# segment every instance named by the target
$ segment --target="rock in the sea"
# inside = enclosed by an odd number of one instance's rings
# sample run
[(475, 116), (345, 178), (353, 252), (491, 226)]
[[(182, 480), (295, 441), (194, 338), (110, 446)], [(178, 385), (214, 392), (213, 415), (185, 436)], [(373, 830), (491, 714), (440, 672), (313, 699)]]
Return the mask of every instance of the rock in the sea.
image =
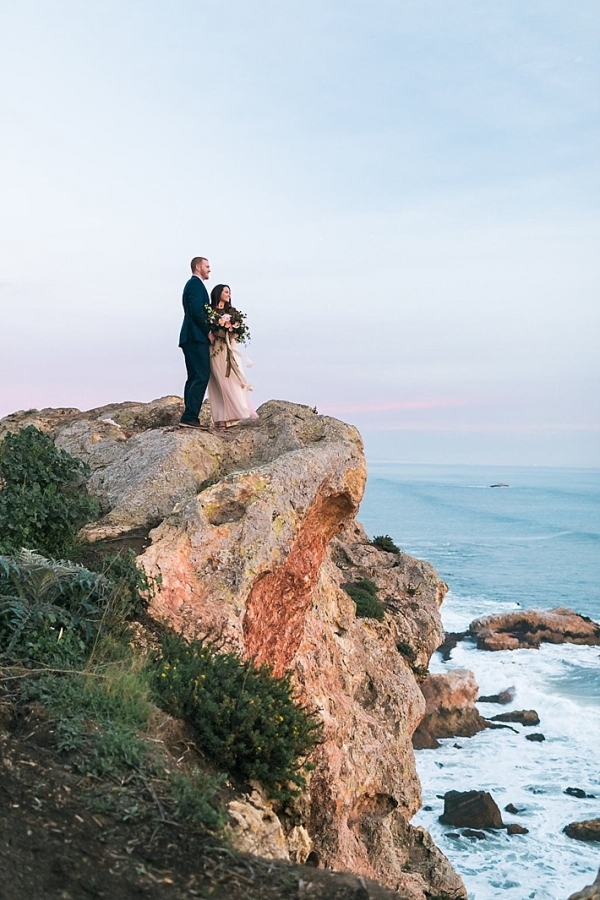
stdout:
[(520, 834), (523, 835), (529, 833), (529, 829), (517, 823), (511, 823), (506, 826), (507, 833), (510, 835)]
[[(272, 667), (276, 674), (291, 673), (300, 700), (321, 716), (325, 738), (314, 754), (306, 791), (298, 802), (300, 819), (283, 823), (289, 856), (302, 855), (311, 846), (310, 856), (324, 868), (347, 870), (378, 880), (407, 900), (443, 897), (452, 900), (467, 898), (463, 883), (426, 831), (409, 823), (422, 802), (411, 737), (426, 710), (418, 681), (443, 637), (439, 609), (447, 588), (430, 565), (403, 554), (386, 553), (373, 546), (355, 518), (364, 488), (367, 467), (358, 430), (299, 404), (272, 401), (260, 407), (258, 423), (212, 433), (177, 428), (183, 402), (171, 397), (148, 404), (119, 404), (90, 411), (60, 410), (16, 414), (0, 423), (0, 433), (34, 423), (52, 435), (58, 445), (91, 465), (89, 488), (102, 506), (103, 518), (82, 530), (83, 540), (132, 542), (145, 533), (148, 545), (138, 559), (148, 572), (162, 579), (150, 613), (187, 634), (215, 634), (241, 654)], [(255, 807), (234, 807), (237, 832), (257, 848), (263, 839), (254, 832), (265, 824), (264, 844), (277, 856), (281, 838), (277, 820)], [(383, 621), (357, 617), (355, 604), (339, 585), (365, 578), (375, 581), (386, 612)], [(288, 835), (298, 824), (304, 829), (292, 849)]]
[(535, 710), (517, 710), (500, 714), (498, 714), (492, 717), (492, 721), (509, 722), (519, 723), (525, 726), (534, 726), (540, 724), (539, 716)]
[(559, 607), (548, 611), (534, 610), (513, 612), (480, 618), (473, 621), (469, 627), (469, 633), (476, 638), (478, 649), (494, 651), (524, 648), (537, 648), (544, 642), (557, 644), (562, 643), (569, 643), (600, 646), (600, 625), (589, 618), (578, 614), (570, 609)]
[(499, 722), (495, 722), (491, 720), (486, 720), (487, 727), (491, 729), (507, 729), (512, 731), (515, 733), (519, 733), (517, 729), (513, 728), (511, 725), (504, 723)]
[(564, 790), (565, 794), (578, 798), (582, 799), (584, 798), (595, 799), (595, 795), (586, 793), (583, 789), (571, 787), (569, 787)]
[(542, 742), (546, 740), (545, 736), (541, 733), (535, 733), (533, 734), (529, 734), (525, 735), (527, 740), (533, 742)]
[(478, 686), (473, 673), (465, 669), (455, 669), (448, 673), (430, 675), (420, 684), (426, 703), (425, 716), (413, 735), (413, 746), (417, 749), (436, 748), (439, 744), (437, 739), (458, 736), (469, 737), (486, 728), (486, 720), (482, 718), (475, 704), (478, 692)]
[(519, 813), (520, 811), (514, 804), (510, 803), (503, 807), (505, 811), (510, 813), (511, 814), (515, 815)]
[(476, 829), (472, 829), (463, 829), (461, 833), (462, 836), (474, 840), (486, 840), (487, 836), (484, 832)]
[(497, 704), (506, 705), (514, 700), (516, 693), (516, 688), (512, 686), (497, 694), (493, 695), (479, 696), (478, 702), (496, 703)]
[(581, 841), (592, 842), (596, 842), (600, 841), (600, 818), (596, 818), (587, 820), (569, 823), (563, 830), (570, 837)]
[(464, 639), (468, 634), (467, 630), (462, 632), (446, 632), (444, 635), (444, 640), (436, 650), (444, 661), (448, 661), (451, 657), (452, 651), (457, 646), (458, 642)]
[(501, 829), (505, 827), (502, 818), (500, 809), (489, 792), (475, 790), (463, 792), (451, 790), (444, 795), (444, 811), (439, 820), (444, 824), (481, 829)]
[(600, 869), (593, 884), (588, 886), (581, 890), (571, 895), (567, 900), (600, 900)]

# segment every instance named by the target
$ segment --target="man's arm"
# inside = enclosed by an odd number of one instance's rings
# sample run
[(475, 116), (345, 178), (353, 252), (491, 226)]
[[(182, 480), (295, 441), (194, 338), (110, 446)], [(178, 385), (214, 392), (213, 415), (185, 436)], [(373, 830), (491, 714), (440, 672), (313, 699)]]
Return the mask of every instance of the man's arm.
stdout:
[(210, 339), (211, 335), (210, 328), (206, 316), (205, 306), (209, 301), (208, 293), (201, 280), (197, 278), (193, 278), (188, 287), (188, 308), (189, 314), (195, 326)]

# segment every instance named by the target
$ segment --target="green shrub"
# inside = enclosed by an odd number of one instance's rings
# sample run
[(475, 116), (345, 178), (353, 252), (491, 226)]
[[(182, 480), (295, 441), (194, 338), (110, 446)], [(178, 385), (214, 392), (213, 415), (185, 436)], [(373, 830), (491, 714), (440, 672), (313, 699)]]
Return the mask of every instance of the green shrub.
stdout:
[(363, 578), (352, 583), (352, 586), (360, 589), (368, 593), (373, 597), (377, 597), (378, 591), (378, 587), (375, 582), (369, 579)]
[(13, 696), (18, 693), (21, 702), (29, 703), (33, 700), (42, 705), (53, 724), (57, 751), (68, 756), (69, 765), (85, 775), (91, 773), (97, 777), (90, 786), (86, 778), (87, 802), (90, 808), (125, 821), (149, 819), (156, 822), (175, 821), (214, 836), (223, 828), (227, 817), (219, 797), (225, 778), (193, 767), (187, 771), (180, 771), (161, 740), (156, 707), (150, 700), (150, 670), (126, 637), (101, 637), (96, 646), (93, 660), (84, 671), (33, 673), (16, 681)]
[(205, 640), (197, 640), (187, 643), (180, 635), (169, 633), (164, 636), (161, 651), (155, 665), (154, 686), (161, 701), (172, 714), (183, 718), (194, 728), (199, 748), (222, 768), (240, 778), (258, 780), (274, 798), (284, 800), (298, 793), (298, 789), (304, 785), (303, 760), (319, 740), (320, 724), (317, 719), (294, 701), (290, 677), (275, 678), (267, 667), (258, 667), (232, 653), (222, 652)]
[(120, 553), (104, 557), (101, 572), (112, 586), (115, 604), (118, 597), (121, 620), (128, 620), (146, 610), (155, 593), (157, 587), (161, 582), (160, 574), (156, 579), (147, 575), (144, 569), (137, 565), (134, 549), (127, 549)]
[(69, 666), (81, 664), (92, 642), (110, 596), (109, 584), (99, 575), (69, 563), (56, 563), (29, 551), (23, 551), (14, 557), (0, 557), (0, 654), (3, 662), (21, 662), (25, 665)]
[(349, 595), (356, 605), (356, 613), (357, 617), (372, 618), (382, 621), (385, 613), (385, 608), (377, 596), (378, 590), (377, 585), (369, 579), (359, 579), (358, 581), (341, 585), (344, 591)]
[(80, 768), (99, 774), (116, 774), (140, 768), (151, 754), (151, 747), (140, 735), (148, 724), (153, 708), (149, 700), (149, 687), (146, 672), (140, 668), (136, 671), (130, 658), (119, 664), (101, 665), (99, 670), (64, 674), (49, 673), (27, 680), (22, 689), (22, 698), (41, 702), (56, 721), (57, 748), (63, 752), (78, 752)]
[(72, 549), (78, 529), (97, 514), (97, 505), (81, 488), (88, 468), (82, 461), (57, 448), (50, 437), (33, 426), (29, 426), (14, 434), (8, 433), (0, 444), (0, 552), (15, 553), (26, 547), (56, 557), (68, 555)]
[(172, 772), (170, 779), (170, 785), (173, 801), (175, 818), (188, 822), (212, 832), (216, 832), (223, 828), (227, 820), (226, 811), (216, 805), (216, 793), (223, 785), (225, 781), (225, 776), (212, 776), (196, 768), (188, 773)]
[(371, 542), (372, 545), (384, 551), (398, 554), (400, 553), (400, 549), (389, 535), (378, 535), (373, 538)]
[(109, 721), (104, 721), (101, 728), (90, 734), (87, 764), (87, 769), (97, 775), (110, 774), (130, 770), (139, 770), (144, 764), (150, 752), (150, 745), (136, 734), (129, 724), (114, 723)]
[(136, 569), (129, 558), (107, 569), (108, 575), (92, 572), (79, 565), (47, 559), (31, 551), (25, 550), (11, 557), (0, 556), (0, 660), (3, 664), (19, 662), (28, 667), (35, 665), (63, 668), (83, 665), (101, 632), (119, 634), (125, 630), (129, 619), (144, 601), (142, 591), (150, 582), (145, 574)]
[(405, 641), (399, 641), (396, 646), (399, 653), (404, 656), (408, 663), (412, 666), (417, 656), (417, 652), (411, 644)]

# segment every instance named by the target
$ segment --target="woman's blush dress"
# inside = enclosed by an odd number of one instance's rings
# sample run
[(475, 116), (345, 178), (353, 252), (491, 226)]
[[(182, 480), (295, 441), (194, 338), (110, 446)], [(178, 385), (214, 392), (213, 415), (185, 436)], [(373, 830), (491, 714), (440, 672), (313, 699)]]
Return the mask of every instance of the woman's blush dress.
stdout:
[(213, 422), (224, 422), (231, 426), (241, 420), (258, 418), (249, 398), (249, 392), (253, 389), (246, 380), (244, 375), (241, 356), (236, 346), (237, 342), (227, 332), (225, 338), (216, 336), (210, 350), (211, 371), (208, 386), (208, 395)]

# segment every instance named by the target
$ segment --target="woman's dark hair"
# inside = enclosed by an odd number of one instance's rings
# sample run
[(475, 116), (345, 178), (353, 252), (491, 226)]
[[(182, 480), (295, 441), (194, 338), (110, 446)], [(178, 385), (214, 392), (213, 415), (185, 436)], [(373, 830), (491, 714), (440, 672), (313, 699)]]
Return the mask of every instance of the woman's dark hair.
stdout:
[[(212, 309), (216, 308), (221, 298), (221, 294), (225, 288), (229, 288), (229, 285), (223, 284), (217, 284), (211, 291), (210, 295), (211, 305)], [(229, 301), (225, 308), (227, 309), (232, 305)]]

